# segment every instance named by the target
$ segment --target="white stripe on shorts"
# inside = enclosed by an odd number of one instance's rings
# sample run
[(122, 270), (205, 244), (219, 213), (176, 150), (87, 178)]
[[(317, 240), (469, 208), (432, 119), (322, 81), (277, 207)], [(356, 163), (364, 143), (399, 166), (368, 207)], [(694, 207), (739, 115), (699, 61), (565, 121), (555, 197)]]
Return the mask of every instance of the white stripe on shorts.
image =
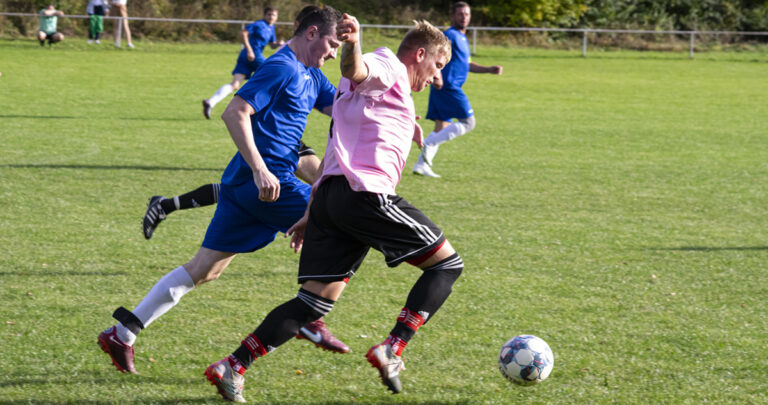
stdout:
[(404, 224), (408, 226), (416, 232), (423, 241), (428, 245), (438, 239), (429, 227), (419, 223), (414, 218), (410, 217), (398, 207), (391, 202), (385, 195), (377, 194), (380, 202), (380, 209), (384, 212), (386, 216), (393, 220), (394, 222)]

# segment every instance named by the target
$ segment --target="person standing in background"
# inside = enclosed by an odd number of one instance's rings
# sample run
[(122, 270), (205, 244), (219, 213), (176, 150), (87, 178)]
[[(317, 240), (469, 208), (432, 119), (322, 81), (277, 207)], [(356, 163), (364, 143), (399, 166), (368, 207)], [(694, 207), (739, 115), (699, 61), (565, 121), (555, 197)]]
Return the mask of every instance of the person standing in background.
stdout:
[(103, 31), (103, 18), (107, 7), (106, 0), (90, 0), (87, 7), (86, 12), (89, 16), (89, 37), (88, 44), (97, 43), (95, 44), (100, 44), (100, 35)]
[(134, 46), (132, 42), (130, 29), (128, 23), (127, 0), (113, 0), (110, 15), (114, 17), (119, 17), (114, 24), (114, 43), (116, 47), (121, 48), (121, 30), (124, 32), (126, 40), (127, 46), (133, 50)]

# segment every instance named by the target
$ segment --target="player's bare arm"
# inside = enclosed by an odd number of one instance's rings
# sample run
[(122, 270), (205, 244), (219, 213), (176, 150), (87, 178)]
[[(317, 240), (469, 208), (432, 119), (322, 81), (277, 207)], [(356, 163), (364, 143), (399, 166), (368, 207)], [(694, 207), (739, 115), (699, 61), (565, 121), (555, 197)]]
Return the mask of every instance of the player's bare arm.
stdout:
[[(413, 140), (417, 145), (420, 148), (424, 147), (423, 146), (424, 137), (423, 134), (423, 130), (419, 123), (415, 121), (414, 125), (414, 129)], [(416, 121), (420, 120), (421, 116), (416, 115)]]
[(242, 156), (252, 169), (255, 184), (259, 190), (259, 199), (263, 201), (272, 202), (278, 199), (280, 192), (280, 182), (267, 168), (255, 144), (251, 127), (250, 116), (256, 112), (252, 106), (239, 96), (236, 95), (227, 107), (222, 117), (233, 140)]
[(241, 42), (246, 50), (248, 60), (252, 62), (253, 61), (255, 60), (255, 54), (252, 48), (248, 39), (248, 35), (249, 35), (247, 30), (242, 30), (240, 34), (240, 36)]
[(355, 17), (345, 13), (337, 27), (337, 31), (338, 39), (343, 42), (342, 49), (341, 64), (340, 62), (342, 76), (356, 83), (360, 83), (368, 77), (368, 68), (363, 61), (362, 56), (361, 46), (359, 42), (359, 24)]
[(489, 66), (485, 66), (477, 64), (473, 62), (469, 62), (469, 71), (473, 73), (489, 73), (494, 74), (501, 75), (504, 67), (497, 65)]

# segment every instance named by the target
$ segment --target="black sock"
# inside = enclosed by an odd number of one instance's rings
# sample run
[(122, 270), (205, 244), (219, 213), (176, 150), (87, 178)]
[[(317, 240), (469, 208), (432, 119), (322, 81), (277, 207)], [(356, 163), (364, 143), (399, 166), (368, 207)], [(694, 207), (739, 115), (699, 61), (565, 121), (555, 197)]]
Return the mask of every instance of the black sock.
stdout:
[(179, 206), (178, 209), (186, 209), (205, 206), (212, 205), (217, 203), (220, 190), (220, 183), (210, 183), (202, 186), (190, 192), (178, 196), (178, 197), (167, 199), (161, 202), (161, 205), (166, 214), (174, 211), (177, 209), (175, 199), (178, 199)]
[(318, 296), (301, 288), (297, 297), (273, 309), (251, 335), (241, 342), (240, 346), (232, 355), (240, 361), (244, 368), (248, 368), (256, 357), (262, 356), (295, 337), (301, 327), (310, 322), (317, 320), (328, 312), (335, 302)]
[(460, 275), (463, 269), (463, 263), (458, 254), (453, 254), (447, 258), (428, 268), (423, 269), (423, 274), (412, 288), (407, 299), (405, 307), (417, 313), (424, 318), (425, 324), (443, 304), (452, 291), (452, 287), (454, 283)]

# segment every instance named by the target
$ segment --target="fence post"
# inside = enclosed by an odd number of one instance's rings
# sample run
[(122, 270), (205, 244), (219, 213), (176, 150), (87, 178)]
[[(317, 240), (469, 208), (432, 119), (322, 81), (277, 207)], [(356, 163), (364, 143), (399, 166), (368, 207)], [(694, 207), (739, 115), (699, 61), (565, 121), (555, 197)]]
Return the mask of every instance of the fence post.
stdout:
[(690, 35), (690, 41), (689, 58), (692, 59), (694, 58), (694, 43), (695, 33), (693, 30)]
[(360, 48), (362, 52), (363, 42), (363, 27), (361, 26), (359, 26), (358, 41), (358, 43), (360, 44)]
[[(241, 28), (240, 30), (241, 32), (246, 29), (244, 28), (246, 27), (245, 23), (241, 23)], [(241, 50), (244, 49), (245, 49), (245, 45), (241, 43)], [(239, 37), (240, 33), (238, 33), (238, 40), (240, 39)]]
[(583, 30), (582, 49), (582, 57), (584, 57), (585, 59), (587, 52), (587, 29)]
[(477, 36), (477, 29), (472, 29), (473, 47), (472, 54), (476, 54)]
[(117, 37), (114, 40), (116, 46), (119, 47), (121, 46), (121, 42), (122, 32), (124, 17), (120, 17), (116, 22), (118, 25), (117, 33)]

